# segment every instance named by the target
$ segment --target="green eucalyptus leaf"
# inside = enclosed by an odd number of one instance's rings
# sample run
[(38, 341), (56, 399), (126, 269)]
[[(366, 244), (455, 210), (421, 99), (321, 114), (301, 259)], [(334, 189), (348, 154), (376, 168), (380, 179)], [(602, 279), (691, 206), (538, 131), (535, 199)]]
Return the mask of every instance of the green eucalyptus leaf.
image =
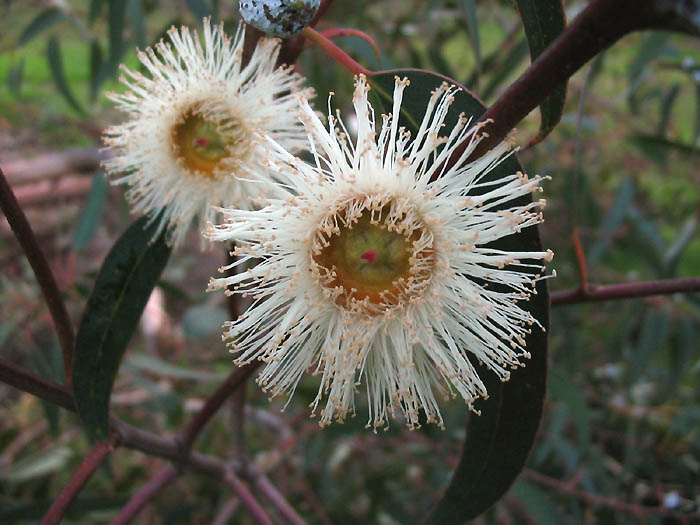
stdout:
[[(202, 0), (186, 0), (186, 4), (189, 9), (195, 17), (197, 22), (201, 23), (203, 18), (210, 16), (212, 16), (212, 12), (209, 6)], [(213, 22), (217, 22), (214, 19)]]
[(69, 87), (64, 71), (62, 54), (59, 39), (54, 35), (49, 37), (47, 45), (47, 58), (54, 83), (60, 92), (71, 107), (79, 113), (83, 114), (85, 112), (73, 95)]
[(78, 412), (85, 424), (90, 435), (98, 439), (105, 439), (108, 435), (109, 401), (113, 385), (123, 354), (154, 287), (167, 262), (171, 249), (165, 244), (165, 232), (154, 238), (159, 221), (143, 217), (137, 221), (121, 236), (107, 256), (98, 275), (79, 328), (76, 340), (76, 352), (73, 370), (73, 384)]
[(126, 47), (124, 39), (124, 31), (126, 14), (127, 2), (122, 0), (109, 0), (108, 5), (108, 29), (109, 51), (109, 64), (112, 72), (116, 71)]
[[(533, 62), (550, 43), (554, 41), (565, 28), (566, 20), (564, 8), (561, 0), (516, 0), (517, 7), (520, 14), (530, 50), (531, 58)], [(545, 138), (558, 123), (561, 119), (563, 113), (566, 96), (566, 81), (561, 85), (556, 87), (540, 106), (541, 118), (540, 131), (531, 144), (539, 142)]]
[(19, 98), (21, 93), (21, 87), (24, 79), (25, 65), (25, 59), (23, 58), (18, 60), (17, 64), (14, 64), (9, 68), (7, 76), (7, 84), (10, 91), (15, 97)]
[(72, 245), (73, 249), (78, 252), (85, 248), (93, 237), (99, 223), (109, 187), (106, 179), (102, 172), (98, 171), (93, 177), (91, 189), (84, 204), (82, 212), (74, 231)]
[[(466, 439), (459, 464), (445, 493), (428, 517), (427, 523), (460, 523), (478, 516), (502, 497), (523, 468), (530, 452), (541, 417), (546, 388), (547, 362), (547, 334), (534, 326), (527, 340), (527, 347), (532, 356), (526, 367), (513, 372), (509, 382), (501, 382), (496, 375), (482, 368), (481, 377), (489, 392), (489, 399), (476, 402), (481, 415), (472, 415), (469, 420)], [(369, 78), (376, 100), (380, 101), (386, 114), (391, 110), (394, 76), (407, 77), (411, 84), (404, 92), (401, 114), (402, 124), (414, 132), (421, 121), (431, 92), (443, 82), (457, 83), (442, 76), (419, 70), (394, 70), (374, 74)], [(484, 105), (465, 88), (454, 94), (454, 100), (445, 122), (445, 130), (449, 130), (455, 124), (460, 113), (477, 118), (485, 111)], [(492, 243), (493, 248), (516, 251), (542, 251), (538, 228), (532, 227)], [(549, 320), (549, 300), (546, 281), (539, 281), (536, 294), (524, 305), (546, 330)], [(516, 155), (511, 155), (497, 166), (484, 180), (493, 180), (522, 169)], [(504, 207), (526, 204), (531, 198), (526, 196), (504, 204)]]
[(478, 75), (481, 72), (482, 68), (482, 61), (480, 41), (476, 11), (476, 0), (460, 0), (459, 5), (464, 16), (468, 31), (469, 37), (474, 53), (476, 61), (476, 69)]
[(43, 11), (29, 23), (20, 36), (17, 42), (17, 47), (21, 47), (43, 32), (46, 31), (65, 18), (64, 11), (57, 7), (52, 7)]

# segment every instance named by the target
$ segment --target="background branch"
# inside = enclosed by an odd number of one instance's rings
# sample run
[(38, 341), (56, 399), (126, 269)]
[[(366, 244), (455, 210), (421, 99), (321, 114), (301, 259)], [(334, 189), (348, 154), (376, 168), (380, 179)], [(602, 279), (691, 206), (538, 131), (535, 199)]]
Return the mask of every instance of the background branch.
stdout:
[(112, 521), (110, 525), (125, 525), (131, 522), (136, 516), (146, 505), (151, 500), (165, 487), (177, 477), (178, 472), (170, 463), (159, 469), (153, 477), (144, 485), (132, 497)]
[(552, 292), (550, 296), (552, 306), (557, 306), (587, 302), (593, 302), (624, 299), (647, 296), (680, 293), (700, 292), (700, 277), (687, 278), (609, 285), (589, 285), (572, 290)]
[(0, 168), (0, 205), (33, 270), (46, 302), (54, 323), (62, 351), (67, 385), (71, 385), (72, 363), (75, 342), (75, 336), (73, 326), (61, 294), (49, 265), (37, 241), (32, 229), (3, 173)]
[(222, 385), (218, 388), (214, 394), (207, 399), (204, 405), (194, 417), (190, 421), (180, 435), (180, 439), (183, 449), (187, 451), (191, 448), (192, 444), (207, 423), (216, 413), (230, 396), (246, 381), (259, 365), (259, 362), (253, 362), (237, 368), (233, 371)]
[(611, 498), (589, 493), (579, 489), (565, 482), (550, 477), (532, 470), (524, 470), (523, 477), (554, 489), (558, 492), (572, 496), (589, 504), (605, 506), (621, 512), (631, 513), (640, 516), (649, 515), (651, 514), (667, 518), (671, 518), (685, 522), (692, 520), (700, 519), (700, 513), (686, 513), (676, 512), (663, 507), (653, 507), (638, 505), (627, 503)]
[(236, 475), (232, 470), (227, 470), (224, 480), (233, 490), (240, 500), (244, 507), (246, 507), (256, 522), (262, 525), (271, 525), (271, 520), (250, 491), (246, 486)]
[[(690, 32), (697, 35), (699, 28), (693, 28), (676, 9), (668, 7), (670, 2), (659, 0), (592, 0), (553, 43), (544, 50), (531, 65), (499, 98), (483, 115), (479, 122), (491, 121), (482, 130), (489, 135), (482, 140), (471, 155), (470, 160), (478, 158), (504, 139), (512, 129), (534, 109), (540, 105), (552, 92), (591, 59), (630, 32), (643, 29), (663, 29)], [(456, 161), (469, 144), (465, 143), (451, 157), (452, 162)]]

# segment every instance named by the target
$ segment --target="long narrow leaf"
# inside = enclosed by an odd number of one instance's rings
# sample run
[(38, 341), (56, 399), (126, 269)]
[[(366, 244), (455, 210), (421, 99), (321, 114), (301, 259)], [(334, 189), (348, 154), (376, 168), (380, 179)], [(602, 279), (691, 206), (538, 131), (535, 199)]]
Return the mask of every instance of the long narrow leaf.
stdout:
[(73, 382), (77, 407), (90, 435), (97, 439), (105, 439), (108, 435), (109, 401), (114, 381), (124, 352), (151, 293), (168, 259), (171, 250), (164, 241), (164, 233), (154, 240), (153, 236), (159, 223), (153, 220), (147, 227), (148, 219), (144, 217), (133, 224), (114, 245), (103, 264), (88, 302), (78, 332), (76, 342), (76, 356), (73, 371)]
[(69, 105), (79, 113), (83, 114), (84, 110), (75, 98), (70, 90), (64, 71), (62, 54), (59, 39), (54, 35), (49, 37), (47, 45), (47, 58), (54, 83)]
[[(532, 62), (563, 31), (566, 24), (565, 12), (561, 0), (516, 0), (517, 5), (523, 24), (529, 47)], [(541, 119), (540, 130), (537, 137), (530, 142), (530, 146), (544, 139), (558, 123), (562, 117), (566, 95), (566, 82), (556, 88), (548, 98), (540, 105)]]
[[(502, 383), (495, 374), (486, 371), (481, 375), (489, 394), (489, 399), (478, 401), (481, 416), (471, 415), (460, 462), (444, 495), (428, 517), (428, 523), (460, 523), (478, 516), (503, 496), (523, 468), (534, 440), (541, 416), (546, 387), (547, 365), (547, 334), (537, 326), (533, 328), (525, 343), (532, 356), (525, 368), (515, 371), (508, 382)], [(391, 95), (395, 76), (406, 77), (410, 80), (410, 86), (404, 93), (401, 116), (402, 124), (415, 132), (417, 124), (421, 121), (431, 92), (444, 81), (455, 82), (438, 75), (418, 70), (393, 70), (370, 76), (373, 90), (382, 102), (386, 113), (391, 110)], [(460, 113), (477, 118), (486, 109), (467, 89), (455, 93), (445, 124), (445, 130), (451, 129)], [(517, 235), (512, 235), (492, 243), (494, 249), (512, 251), (541, 251), (538, 228), (531, 226)], [(546, 331), (549, 318), (549, 304), (547, 287), (544, 281), (540, 281), (535, 295), (522, 306), (530, 311)], [(516, 156), (511, 156), (499, 164), (482, 182), (522, 170)], [(531, 202), (528, 196), (503, 204), (504, 208)]]

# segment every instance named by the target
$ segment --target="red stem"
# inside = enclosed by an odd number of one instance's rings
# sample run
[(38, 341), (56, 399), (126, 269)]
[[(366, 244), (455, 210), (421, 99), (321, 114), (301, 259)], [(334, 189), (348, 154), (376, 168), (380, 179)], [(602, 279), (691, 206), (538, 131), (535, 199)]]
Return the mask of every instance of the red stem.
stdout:
[(538, 483), (553, 488), (559, 492), (573, 496), (591, 505), (600, 505), (611, 508), (617, 511), (635, 514), (637, 516), (642, 516), (651, 514), (671, 518), (685, 522), (689, 520), (695, 520), (700, 518), (700, 513), (687, 513), (677, 512), (661, 507), (651, 507), (626, 503), (610, 498), (586, 492), (561, 481), (532, 470), (524, 470), (522, 476)]
[(589, 285), (584, 289), (579, 288), (575, 289), (551, 293), (550, 298), (552, 306), (557, 306), (587, 302), (593, 302), (624, 299), (665, 294), (700, 292), (700, 277), (687, 278), (609, 285)]
[(112, 521), (110, 525), (125, 525), (131, 522), (136, 516), (146, 505), (151, 500), (166, 486), (177, 477), (178, 472), (170, 463), (158, 470), (154, 476), (133, 496)]
[(370, 75), (373, 73), (357, 62), (348, 55), (344, 51), (323, 35), (310, 27), (306, 27), (301, 34), (306, 38), (319, 47), (327, 54), (347, 70), (355, 75), (363, 74)]
[(73, 474), (67, 484), (59, 494), (41, 521), (41, 525), (50, 525), (59, 524), (71, 504), (96, 470), (116, 448), (118, 444), (119, 439), (116, 435), (107, 441), (97, 443), (84, 459)]
[(71, 386), (72, 363), (75, 340), (73, 326), (61, 294), (49, 265), (39, 245), (31, 227), (8, 182), (0, 168), (0, 206), (7, 219), (31, 266), (41, 289), (54, 322), (55, 327), (62, 350), (67, 385)]

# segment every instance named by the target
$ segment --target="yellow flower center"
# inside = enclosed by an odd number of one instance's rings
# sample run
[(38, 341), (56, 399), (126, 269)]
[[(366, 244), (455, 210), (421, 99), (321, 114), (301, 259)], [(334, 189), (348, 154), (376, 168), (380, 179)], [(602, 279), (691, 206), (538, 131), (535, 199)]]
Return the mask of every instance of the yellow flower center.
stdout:
[(433, 259), (432, 241), (426, 241), (427, 232), (422, 223), (418, 223), (412, 214), (392, 215), (390, 203), (377, 210), (364, 209), (361, 215), (353, 220), (348, 218), (346, 213), (337, 213), (327, 219), (316, 234), (312, 256), (321, 285), (330, 290), (338, 306), (375, 315), (397, 305), (404, 305), (424, 290), (432, 273)]
[(232, 155), (232, 148), (238, 145), (237, 141), (233, 139), (230, 131), (236, 127), (230, 120), (215, 121), (196, 109), (189, 109), (173, 128), (171, 134), (174, 153), (180, 158), (188, 171), (200, 174), (210, 178), (215, 178), (217, 170), (223, 167), (223, 161)]

